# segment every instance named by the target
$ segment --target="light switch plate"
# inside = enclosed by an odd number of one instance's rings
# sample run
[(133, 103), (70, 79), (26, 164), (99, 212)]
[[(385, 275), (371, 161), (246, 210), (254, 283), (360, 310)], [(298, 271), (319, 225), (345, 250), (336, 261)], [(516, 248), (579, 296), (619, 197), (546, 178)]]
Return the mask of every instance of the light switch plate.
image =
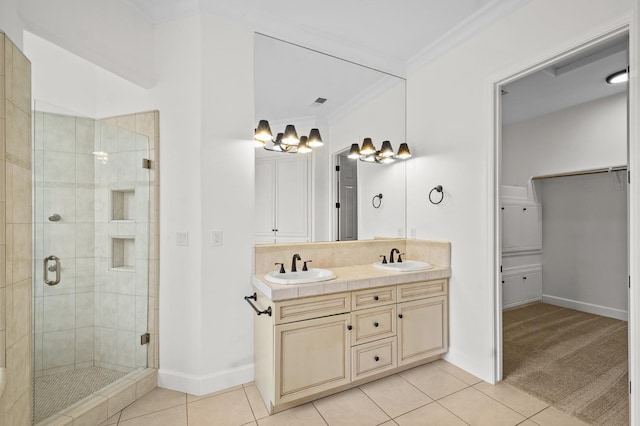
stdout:
[(222, 246), (223, 244), (223, 232), (220, 230), (211, 230), (210, 233), (210, 245), (214, 247), (217, 246)]

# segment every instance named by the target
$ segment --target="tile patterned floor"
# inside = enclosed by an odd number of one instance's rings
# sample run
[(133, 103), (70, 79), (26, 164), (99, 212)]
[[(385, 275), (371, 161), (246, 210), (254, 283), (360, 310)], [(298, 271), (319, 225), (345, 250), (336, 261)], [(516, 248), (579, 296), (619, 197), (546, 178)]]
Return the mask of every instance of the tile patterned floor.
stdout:
[(491, 385), (440, 359), (433, 363), (402, 372), (274, 415), (269, 416), (254, 384), (250, 383), (200, 397), (165, 389), (158, 388), (104, 422), (99, 426), (245, 426), (359, 426), (468, 425), (509, 426), (513, 425), (534, 426), (579, 426), (583, 423), (506, 384)]

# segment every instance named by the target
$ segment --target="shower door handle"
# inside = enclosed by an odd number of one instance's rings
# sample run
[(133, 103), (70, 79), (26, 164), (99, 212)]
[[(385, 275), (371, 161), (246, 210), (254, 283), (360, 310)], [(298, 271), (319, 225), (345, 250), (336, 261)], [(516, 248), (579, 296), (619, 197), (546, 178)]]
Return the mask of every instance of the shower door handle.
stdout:
[[(59, 258), (53, 255), (43, 258), (43, 280), (46, 285), (53, 286), (59, 284), (61, 277), (61, 263)], [(56, 274), (55, 276), (55, 280), (52, 281), (48, 280), (48, 272), (49, 268), (48, 266), (50, 261), (55, 261), (55, 266), (54, 266)]]

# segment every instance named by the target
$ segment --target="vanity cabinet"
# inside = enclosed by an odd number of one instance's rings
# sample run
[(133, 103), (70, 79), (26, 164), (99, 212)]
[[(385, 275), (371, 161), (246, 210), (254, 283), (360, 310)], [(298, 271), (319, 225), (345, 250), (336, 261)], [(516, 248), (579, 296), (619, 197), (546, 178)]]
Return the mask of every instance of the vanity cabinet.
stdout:
[(271, 307), (272, 316), (261, 315), (254, 318), (255, 382), (270, 413), (279, 411), (436, 359), (448, 349), (447, 291), (448, 279), (439, 279), (273, 302), (258, 291), (256, 304), (260, 310)]

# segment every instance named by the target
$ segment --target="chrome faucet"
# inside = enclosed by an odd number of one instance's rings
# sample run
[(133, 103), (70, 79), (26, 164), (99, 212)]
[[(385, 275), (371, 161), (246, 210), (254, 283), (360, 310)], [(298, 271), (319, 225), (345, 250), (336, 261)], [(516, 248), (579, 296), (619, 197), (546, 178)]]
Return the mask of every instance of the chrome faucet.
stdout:
[(293, 255), (292, 261), (291, 272), (297, 272), (297, 266), (296, 261), (301, 259), (300, 255), (296, 253), (296, 254)]
[(392, 248), (389, 257), (389, 263), (395, 263), (394, 258), (394, 252), (400, 254), (399, 250), (396, 248)]

